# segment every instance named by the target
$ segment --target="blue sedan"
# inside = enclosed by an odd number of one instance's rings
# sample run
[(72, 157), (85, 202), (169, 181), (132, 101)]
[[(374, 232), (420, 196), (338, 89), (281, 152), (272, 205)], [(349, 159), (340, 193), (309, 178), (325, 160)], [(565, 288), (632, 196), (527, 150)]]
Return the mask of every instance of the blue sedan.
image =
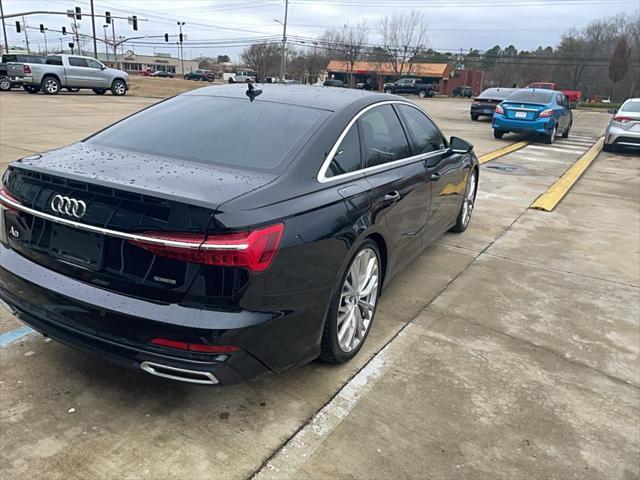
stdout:
[(493, 118), (494, 137), (499, 139), (506, 133), (512, 132), (521, 133), (531, 133), (541, 135), (547, 144), (551, 144), (557, 136), (568, 137), (572, 124), (573, 118), (568, 99), (560, 91), (528, 88), (517, 90), (511, 94), (500, 104), (496, 108)]

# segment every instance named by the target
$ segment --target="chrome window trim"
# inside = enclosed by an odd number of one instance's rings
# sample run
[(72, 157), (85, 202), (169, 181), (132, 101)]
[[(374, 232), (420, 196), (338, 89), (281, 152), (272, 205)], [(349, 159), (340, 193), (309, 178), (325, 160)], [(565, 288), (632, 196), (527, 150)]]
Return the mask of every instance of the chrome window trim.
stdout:
[(197, 244), (186, 242), (160, 239), (146, 235), (128, 233), (94, 226), (59, 217), (32, 209), (21, 204), (1, 194), (0, 195), (0, 203), (9, 208), (27, 213), (43, 219), (81, 230), (110, 236), (123, 239), (150, 244), (172, 247), (208, 250), (247, 250), (248, 244), (227, 245), (221, 244)]
[(367, 112), (377, 107), (390, 104), (400, 104), (409, 106), (415, 108), (424, 115), (438, 130), (444, 140), (444, 136), (434, 121), (418, 106), (410, 102), (398, 100), (388, 100), (369, 105), (358, 112), (350, 121), (340, 135), (327, 156), (320, 169), (317, 176), (318, 182), (325, 183), (362, 175), (379, 170), (396, 167), (404, 164), (408, 164), (418, 160), (424, 160), (440, 154), (447, 150), (446, 148), (397, 160), (390, 162), (334, 176), (326, 177), (326, 174), (337, 150), (349, 131), (361, 116)]

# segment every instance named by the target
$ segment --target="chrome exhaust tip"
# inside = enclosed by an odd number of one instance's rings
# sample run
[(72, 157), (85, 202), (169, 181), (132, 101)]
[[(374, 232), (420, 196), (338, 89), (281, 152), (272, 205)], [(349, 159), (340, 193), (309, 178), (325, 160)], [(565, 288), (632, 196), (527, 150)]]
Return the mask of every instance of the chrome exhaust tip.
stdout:
[(140, 368), (150, 374), (170, 379), (189, 383), (215, 385), (219, 383), (218, 379), (211, 373), (207, 372), (183, 369), (151, 362), (145, 361), (140, 364)]

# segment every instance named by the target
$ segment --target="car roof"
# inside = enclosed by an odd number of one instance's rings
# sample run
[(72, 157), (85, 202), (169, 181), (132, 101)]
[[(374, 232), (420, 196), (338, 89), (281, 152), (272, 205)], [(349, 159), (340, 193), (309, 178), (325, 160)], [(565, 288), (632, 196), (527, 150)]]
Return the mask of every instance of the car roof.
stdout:
[[(275, 102), (332, 111), (337, 111), (357, 101), (365, 101), (369, 98), (371, 103), (397, 97), (388, 96), (383, 94), (357, 89), (336, 89), (328, 87), (311, 85), (279, 84), (265, 84), (255, 83), (255, 90), (263, 90), (256, 100)], [(205, 96), (238, 98), (247, 99), (247, 84), (230, 84), (228, 85), (214, 85), (192, 90), (181, 95), (187, 96), (196, 95)]]

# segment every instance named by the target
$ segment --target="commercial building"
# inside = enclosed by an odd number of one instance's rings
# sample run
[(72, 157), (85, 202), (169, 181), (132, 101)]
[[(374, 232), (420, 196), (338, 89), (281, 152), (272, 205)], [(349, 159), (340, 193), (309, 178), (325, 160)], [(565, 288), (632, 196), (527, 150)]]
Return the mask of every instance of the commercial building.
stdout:
[[(358, 61), (354, 63), (352, 83), (365, 82), (367, 79), (381, 91), (383, 83), (397, 81), (397, 76), (392, 66), (389, 62), (374, 62)], [(451, 75), (452, 67), (446, 63), (414, 63), (411, 67), (410, 73), (406, 73), (406, 66), (404, 76), (420, 77), (425, 83), (433, 83), (438, 84), (441, 91), (446, 87), (446, 83)], [(343, 60), (331, 60), (327, 66), (328, 78), (347, 81), (350, 71), (350, 67), (349, 63)]]
[[(117, 65), (114, 65), (112, 53), (107, 54), (103, 52), (98, 54), (99, 60), (109, 65), (126, 71), (133, 74), (138, 73), (147, 69), (167, 71), (179, 75), (198, 69), (198, 62), (193, 60), (186, 60), (182, 61), (178, 58), (174, 58), (169, 54), (143, 55), (137, 54), (129, 49), (123, 54), (118, 54), (116, 58)], [(184, 62), (184, 71), (181, 69)]]

